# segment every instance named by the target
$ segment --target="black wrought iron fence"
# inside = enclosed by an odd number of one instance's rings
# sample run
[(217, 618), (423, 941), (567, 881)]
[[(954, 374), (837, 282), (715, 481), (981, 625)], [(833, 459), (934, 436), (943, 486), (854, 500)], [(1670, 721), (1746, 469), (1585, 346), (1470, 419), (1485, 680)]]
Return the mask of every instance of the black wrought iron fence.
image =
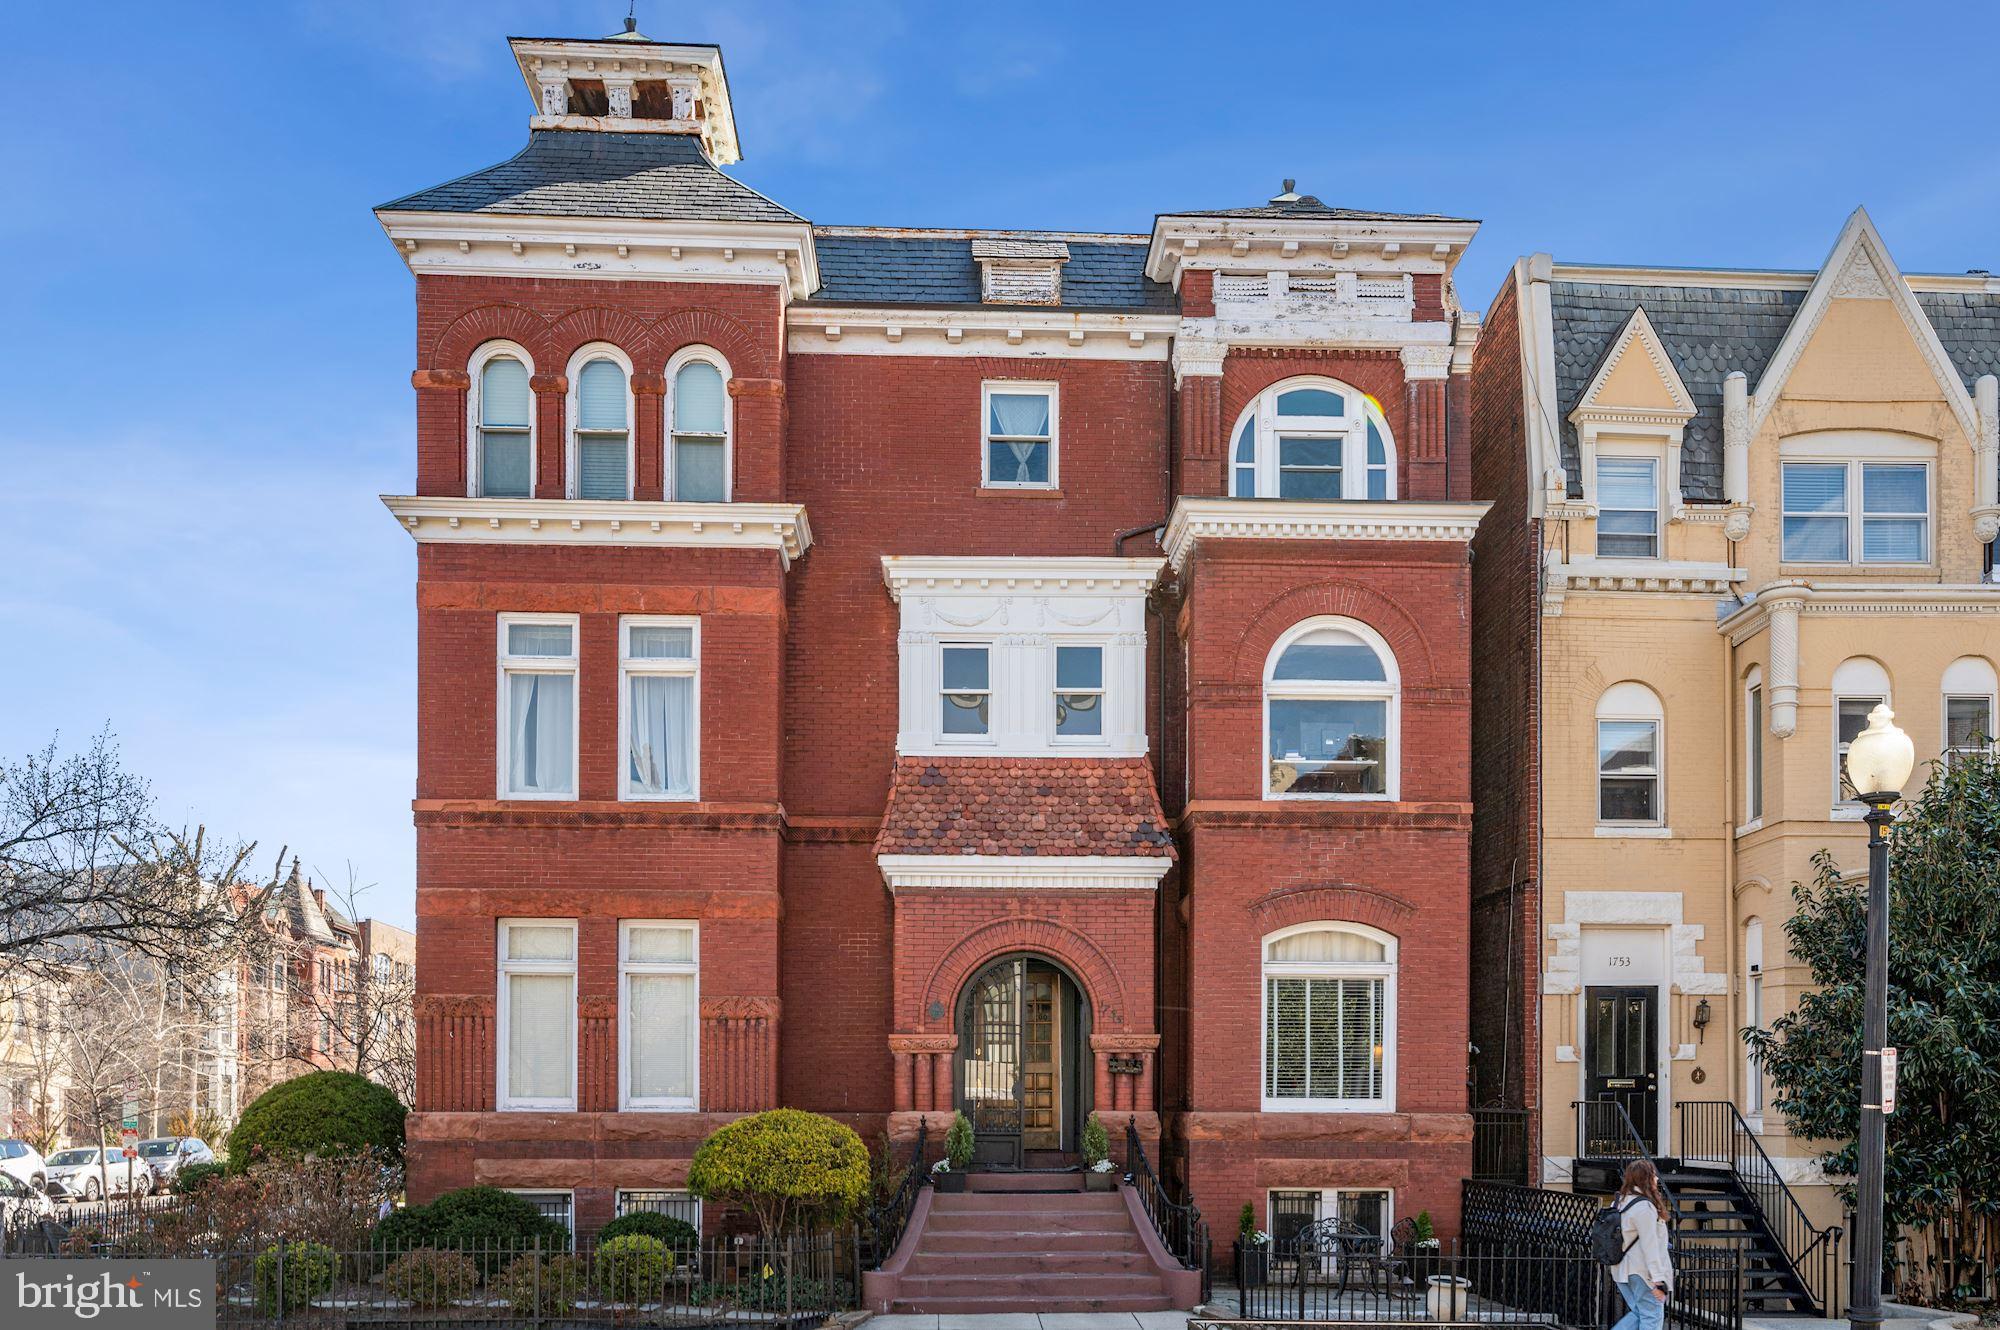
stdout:
[(1788, 1265), (1813, 1298), (1818, 1314), (1837, 1318), (1845, 1301), (1845, 1273), (1841, 1256), (1842, 1226), (1814, 1224), (1755, 1135), (1733, 1103), (1726, 1101), (1683, 1101), (1676, 1105), (1678, 1153), (1684, 1163), (1730, 1169)]
[(1245, 1320), (1412, 1322), (1596, 1326), (1609, 1288), (1605, 1270), (1586, 1254), (1510, 1251), (1463, 1242), (1394, 1247), (1382, 1236), (1342, 1230), (1338, 1221), (1320, 1221), (1287, 1240), (1239, 1248), (1237, 1277)]
[(0, 1254), (32, 1254), (66, 1244), (83, 1253), (114, 1246), (143, 1246), (154, 1227), (187, 1214), (193, 1204), (188, 1196), (172, 1195), (114, 1197), (104, 1201), (69, 1204), (50, 1202), (43, 1197), (10, 1206), (0, 1216)]
[(865, 1247), (862, 1259), (868, 1269), (877, 1269), (895, 1252), (905, 1234), (921, 1188), (929, 1180), (925, 1163), (928, 1134), (928, 1119), (920, 1119), (918, 1131), (906, 1160), (902, 1174), (890, 1196), (869, 1212), (862, 1226), (861, 1239)]
[(1529, 1172), (1529, 1112), (1524, 1108), (1490, 1107), (1475, 1110), (1473, 1114), (1474, 1150), (1473, 1176), (1476, 1180), (1528, 1185), (1531, 1180)]

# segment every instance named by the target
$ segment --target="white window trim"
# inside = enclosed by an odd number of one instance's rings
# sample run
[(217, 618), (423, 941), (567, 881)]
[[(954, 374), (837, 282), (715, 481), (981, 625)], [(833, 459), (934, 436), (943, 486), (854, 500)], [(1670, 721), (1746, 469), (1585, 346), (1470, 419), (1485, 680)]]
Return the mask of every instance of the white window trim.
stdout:
[[(1336, 378), (1308, 375), (1286, 379), (1264, 388), (1236, 418), (1225, 437), (1227, 492), (1231, 497), (1247, 497), (1235, 494), (1238, 442), (1246, 423), (1253, 421), (1253, 498), (1279, 498), (1278, 397), (1293, 390), (1315, 388), (1337, 393), (1343, 397), (1344, 413), (1341, 417), (1285, 417), (1284, 435), (1295, 437), (1342, 439), (1342, 501), (1367, 501), (1367, 456), (1368, 394)], [(1385, 501), (1397, 500), (1398, 444), (1384, 412), (1379, 424), (1385, 450), (1386, 470)]]
[(1388, 1186), (1344, 1186), (1336, 1187), (1289, 1186), (1267, 1188), (1264, 1227), (1265, 1233), (1275, 1233), (1275, 1196), (1281, 1192), (1315, 1192), (1318, 1196), (1318, 1218), (1314, 1222), (1338, 1217), (1340, 1197), (1350, 1194), (1378, 1194), (1385, 1197), (1383, 1217), (1385, 1239), (1394, 1228), (1396, 1189)]
[[(1763, 954), (1766, 940), (1762, 919), (1745, 920), (1743, 943), (1745, 967), (1743, 1023), (1746, 1028), (1765, 1029)], [(1743, 1051), (1744, 1114), (1747, 1120), (1760, 1125), (1765, 1101), (1761, 1069), (1755, 1052), (1745, 1044)], [(1755, 939), (1754, 957), (1751, 941)]]
[[(1811, 454), (1785, 451), (1781, 458), (1779, 485), (1779, 533), (1781, 565), (1806, 568), (1928, 569), (1936, 565), (1937, 470), (1933, 451), (1901, 450), (1873, 451), (1861, 456), (1831, 448)], [(1808, 560), (1788, 556), (1784, 550), (1784, 521), (1791, 517), (1832, 517), (1836, 514), (1795, 513), (1784, 507), (1784, 468), (1793, 465), (1825, 465), (1845, 468), (1845, 513), (1848, 558), (1831, 560)], [(1863, 468), (1873, 465), (1922, 467), (1925, 474), (1925, 510), (1922, 514), (1924, 556), (1916, 560), (1867, 560), (1863, 553), (1864, 522), (1868, 518), (1909, 520), (1919, 514), (1868, 514), (1864, 512)]]
[[(1740, 829), (1761, 825), (1764, 812), (1764, 797), (1765, 753), (1763, 745), (1763, 734), (1769, 701), (1761, 668), (1753, 667), (1745, 676), (1743, 688), (1744, 821)], [(1753, 712), (1750, 700), (1754, 695), (1758, 704)]]
[[(1625, 680), (1604, 690), (1595, 711), (1592, 729), (1596, 826), (1609, 831), (1626, 832), (1665, 827), (1669, 824), (1666, 779), (1667, 754), (1663, 704), (1652, 687), (1635, 680)], [(1602, 724), (1607, 723), (1651, 723), (1654, 727), (1655, 767), (1652, 778), (1655, 786), (1654, 817), (1642, 819), (1611, 819), (1603, 816), (1603, 782), (1607, 777), (1603, 767)], [(1616, 689), (1626, 685), (1645, 690), (1655, 709), (1644, 711), (1629, 707), (1606, 710), (1603, 701)]]
[[(700, 666), (702, 646), (699, 616), (620, 616), (618, 631), (619, 660), (618, 749), (619, 797), (625, 801), (667, 802), (696, 802), (700, 800), (702, 684)], [(631, 703), (630, 679), (635, 675), (682, 676), (692, 678), (690, 792), (685, 795), (664, 792), (654, 793), (635, 788), (631, 780), (630, 745)], [(691, 656), (687, 659), (633, 659), (629, 654), (630, 630), (634, 627), (686, 627), (691, 629)]]
[(511, 1187), (502, 1189), (512, 1194), (526, 1198), (541, 1196), (564, 1196), (568, 1198), (568, 1217), (566, 1225), (573, 1237), (576, 1230), (576, 1205), (574, 1189), (555, 1187)]
[(1953, 691), (1940, 694), (1941, 750), (1948, 758), (1953, 755), (1983, 752), (1990, 753), (1995, 750), (1996, 740), (1990, 736), (1986, 744), (1970, 748), (1958, 748), (1950, 746), (1950, 704), (1955, 701), (1980, 701), (1986, 706), (1988, 729), (2000, 728), (1996, 723), (1996, 706), (2000, 706), (2000, 700), (1992, 693)]
[(476, 349), (468, 363), (469, 385), (466, 402), (466, 473), (468, 497), (481, 498), (483, 481), (480, 444), (482, 411), (481, 400), (483, 370), (488, 362), (497, 358), (514, 358), (522, 364), (530, 379), (528, 423), (529, 463), (529, 496), (534, 497), (538, 474), (538, 423), (537, 396), (533, 390), (532, 381), (537, 371), (532, 356), (517, 343), (505, 340), (485, 342)]
[(668, 360), (665, 371), (662, 422), (662, 492), (668, 501), (677, 501), (675, 460), (676, 436), (674, 399), (679, 371), (691, 362), (702, 361), (716, 368), (723, 379), (723, 468), (724, 490), (721, 502), (731, 502), (733, 498), (734, 456), (734, 398), (727, 390), (734, 377), (728, 361), (717, 351), (705, 345), (690, 345), (679, 350)]
[[(1257, 1072), (1262, 1112), (1396, 1112), (1397, 1097), (1398, 996), (1399, 945), (1396, 936), (1364, 924), (1334, 920), (1317, 920), (1287, 927), (1263, 936), (1259, 941), (1259, 1035)], [(1266, 1091), (1269, 1083), (1269, 980), (1273, 978), (1381, 978), (1383, 982), (1383, 1027), (1382, 1098), (1364, 1099), (1271, 1097)], [(1385, 959), (1380, 962), (1272, 962), (1267, 957), (1271, 944), (1295, 934), (1322, 931), (1350, 932), (1385, 945)]]
[[(578, 1047), (577, 1016), (578, 930), (574, 918), (507, 917), (496, 920), (497, 966), (495, 1067), (496, 1111), (575, 1111), (577, 1106)], [(567, 1099), (515, 1099), (508, 1095), (508, 1063), (510, 995), (507, 990), (510, 977), (516, 974), (563, 975), (570, 979), (570, 1011), (571, 1017), (569, 1089)], [(565, 926), (571, 934), (570, 960), (566, 962), (538, 960), (510, 960), (507, 956), (507, 930), (516, 924), (540, 927)], [(537, 1188), (529, 1190), (553, 1192), (556, 1188)]]
[[(983, 380), (981, 387), (979, 431), (981, 488), (1007, 490), (1052, 490), (1060, 488), (1060, 459), (1059, 384), (1052, 380)], [(994, 438), (989, 431), (991, 420), (991, 398), (996, 392), (1005, 395), (1046, 395), (1049, 407), (1049, 456), (1048, 479), (1045, 483), (1025, 483), (995, 480), (990, 474), (991, 446)]]
[[(1052, 747), (1094, 749), (1109, 747), (1111, 728), (1110, 707), (1111, 703), (1110, 640), (1108, 636), (1051, 640), (1048, 650), (1049, 687), (1045, 720), (1049, 742)], [(1062, 735), (1057, 732), (1056, 707), (1061, 696), (1094, 692), (1098, 697), (1099, 734), (1095, 735)], [(1089, 648), (1098, 651), (1100, 686), (1096, 689), (1063, 689), (1059, 682), (1059, 651), (1064, 648)]]
[[(996, 644), (991, 638), (940, 638), (935, 644), (935, 660), (937, 687), (933, 702), (937, 741), (941, 747), (988, 747), (996, 744), (999, 697), (995, 682)], [(947, 696), (957, 692), (978, 691), (948, 689), (943, 680), (943, 660), (945, 651), (952, 648), (979, 648), (985, 652), (987, 663), (987, 685), (985, 692), (988, 702), (985, 732), (977, 734), (947, 733), (944, 727), (944, 709)]]
[(636, 401), (632, 386), (633, 366), (628, 356), (616, 346), (608, 343), (592, 343), (578, 350), (569, 361), (566, 375), (568, 386), (565, 398), (565, 497), (573, 499), (580, 497), (580, 419), (579, 400), (581, 371), (590, 362), (601, 359), (612, 361), (620, 367), (625, 388), (626, 454), (624, 499), (632, 499), (636, 479)]
[[(1400, 664), (1382, 634), (1361, 621), (1339, 616), (1317, 616), (1293, 625), (1276, 642), (1265, 660), (1261, 702), (1259, 763), (1264, 800), (1368, 801), (1396, 801), (1400, 794)], [(1379, 793), (1322, 793), (1273, 790), (1271, 780), (1270, 704), (1274, 700), (1387, 700), (1383, 791)], [(1306, 634), (1326, 628), (1350, 631), (1375, 650), (1387, 676), (1386, 683), (1324, 682), (1288, 680), (1274, 693), (1273, 670), (1287, 648)]]
[[(618, 1091), (621, 1110), (696, 1112), (700, 1102), (700, 970), (701, 940), (699, 922), (694, 920), (621, 920), (619, 935), (618, 1051)], [(696, 997), (690, 1020), (689, 1040), (692, 1093), (686, 1097), (639, 1099), (632, 1096), (629, 1084), (630, 1060), (630, 1014), (633, 1008), (628, 984), (634, 973), (688, 975), (695, 978)], [(688, 929), (692, 935), (692, 961), (683, 962), (632, 962), (628, 956), (630, 931), (635, 927), (667, 927)]]
[(1595, 483), (1597, 466), (1602, 460), (1649, 461), (1653, 463), (1653, 532), (1654, 552), (1649, 555), (1611, 554), (1603, 552), (1601, 526), (1596, 527), (1598, 547), (1596, 557), (1607, 561), (1658, 562), (1666, 556), (1666, 527), (1669, 514), (1666, 483), (1668, 467), (1664, 446), (1649, 447), (1639, 443), (1601, 443), (1594, 451), (1591, 464), (1595, 519), (1601, 519), (1604, 508), (1601, 490)]
[[(572, 614), (501, 613), (497, 616), (496, 668), (497, 796), (499, 800), (552, 802), (580, 799), (580, 714), (582, 707), (580, 668), (580, 616)], [(568, 674), (573, 678), (570, 788), (568, 792), (544, 793), (515, 793), (509, 787), (511, 733), (508, 679), (514, 673)], [(572, 653), (567, 659), (555, 657), (511, 657), (507, 651), (508, 627), (512, 624), (560, 624), (570, 626)]]

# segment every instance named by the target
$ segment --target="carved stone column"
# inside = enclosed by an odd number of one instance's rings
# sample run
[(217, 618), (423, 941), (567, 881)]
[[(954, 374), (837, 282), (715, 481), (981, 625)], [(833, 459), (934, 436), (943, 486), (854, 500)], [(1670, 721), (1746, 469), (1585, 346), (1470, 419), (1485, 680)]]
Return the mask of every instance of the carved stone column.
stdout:
[(1978, 437), (1975, 441), (1975, 501), (1973, 512), (1975, 538), (1982, 544), (1992, 543), (2000, 533), (2000, 378), (1989, 374), (1976, 379), (1974, 396), (1978, 420)]
[(1450, 345), (1424, 345), (1402, 347), (1400, 357), (1405, 371), (1407, 407), (1404, 436), (1399, 442), (1404, 454), (1404, 477), (1399, 497), (1421, 500), (1443, 500), (1446, 496), (1445, 382), (1453, 356)]
[(1724, 535), (1730, 541), (1741, 541), (1749, 535), (1751, 523), (1749, 466), (1750, 422), (1747, 379), (1743, 371), (1734, 371), (1725, 377), (1723, 385), (1724, 497), (1730, 506), (1724, 518)]
[(494, 998), (490, 995), (450, 995), (422, 994), (414, 1002), (418, 1033), (415, 1108), (425, 1112), (490, 1111), (496, 1106), (493, 1078), (494, 1058)]
[(752, 1112), (776, 1106), (777, 1025), (781, 1006), (776, 997), (724, 996), (701, 1000), (701, 1109), (712, 1112)]
[(1789, 738), (1796, 730), (1800, 663), (1799, 618), (1800, 609), (1809, 592), (1807, 584), (1795, 580), (1773, 584), (1760, 590), (1759, 598), (1767, 607), (1769, 629), (1770, 681), (1770, 733), (1779, 738)]
[(893, 1034), (888, 1037), (889, 1048), (895, 1060), (897, 1112), (949, 1112), (953, 1106), (952, 1060), (958, 1041), (956, 1034)]

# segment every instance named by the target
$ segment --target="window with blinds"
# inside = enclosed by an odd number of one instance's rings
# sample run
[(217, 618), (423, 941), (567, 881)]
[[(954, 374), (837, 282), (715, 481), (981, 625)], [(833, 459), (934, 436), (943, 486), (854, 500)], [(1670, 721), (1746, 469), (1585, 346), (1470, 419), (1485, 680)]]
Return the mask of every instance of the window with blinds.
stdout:
[(487, 360), (479, 371), (475, 492), (482, 497), (530, 497), (532, 475), (532, 444), (530, 374), (523, 362), (508, 355), (497, 355)]
[(1391, 939), (1358, 926), (1308, 927), (1267, 938), (1265, 949), (1264, 1099), (1266, 1108), (1392, 1108), (1392, 1053), (1394, 964)]
[(620, 500), (628, 498), (629, 421), (627, 376), (621, 364), (602, 356), (584, 363), (576, 378), (574, 438), (575, 442), (576, 496), (583, 499)]
[(621, 925), (621, 1101), (626, 1109), (694, 1109), (697, 1103), (699, 1008), (697, 925), (684, 921), (627, 921)]
[(725, 375), (716, 364), (697, 358), (680, 366), (671, 379), (671, 499), (692, 502), (724, 502), (728, 496), (728, 413)]
[(499, 1107), (503, 1109), (575, 1109), (575, 1031), (576, 931), (573, 919), (519, 919), (499, 921), (500, 1038)]

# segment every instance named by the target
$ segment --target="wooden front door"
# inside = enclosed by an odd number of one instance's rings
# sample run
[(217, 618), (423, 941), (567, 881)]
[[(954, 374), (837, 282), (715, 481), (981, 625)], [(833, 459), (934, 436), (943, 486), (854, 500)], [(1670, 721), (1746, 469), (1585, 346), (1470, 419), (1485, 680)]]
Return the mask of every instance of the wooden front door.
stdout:
[(1024, 1150), (1060, 1150), (1062, 1133), (1062, 1068), (1063, 1040), (1060, 972), (1045, 964), (1031, 961), (1024, 964), (1022, 999), (1022, 1146)]
[(1025, 1151), (1062, 1150), (1065, 1130), (1065, 1069), (1068, 1040), (1063, 972), (1048, 963), (1016, 956), (991, 965), (968, 986), (961, 1017), (956, 1099), (974, 1126), (977, 1162), (1017, 1168)]

